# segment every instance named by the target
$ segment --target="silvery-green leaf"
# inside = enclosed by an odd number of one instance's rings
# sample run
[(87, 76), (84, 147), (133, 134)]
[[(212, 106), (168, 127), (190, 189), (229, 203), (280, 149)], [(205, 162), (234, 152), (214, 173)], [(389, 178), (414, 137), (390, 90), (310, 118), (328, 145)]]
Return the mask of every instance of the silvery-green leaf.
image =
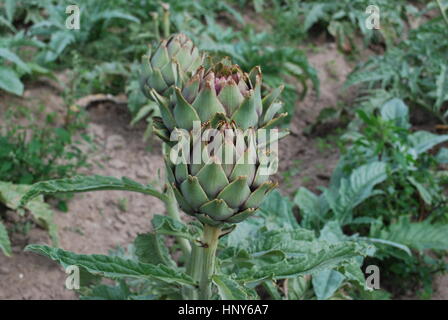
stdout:
[(326, 269), (328, 270), (323, 270), (313, 275), (312, 280), (313, 288), (315, 293), (318, 300), (325, 300), (329, 298), (338, 290), (345, 278), (340, 272), (333, 270)]
[(170, 255), (167, 247), (164, 242), (162, 237), (154, 233), (147, 233), (145, 234), (139, 234), (134, 241), (135, 254), (140, 262), (144, 263), (148, 263), (156, 265), (161, 264), (165, 265), (169, 267), (176, 268), (176, 263), (172, 259)]
[(170, 283), (175, 283), (185, 285), (196, 285), (191, 277), (183, 273), (160, 264), (156, 265), (145, 263), (141, 263), (116, 257), (101, 255), (89, 255), (77, 254), (67, 251), (42, 245), (28, 245), (25, 250), (34, 252), (48, 257), (60, 263), (63, 267), (67, 267), (73, 265), (86, 269), (90, 273), (114, 279), (126, 278), (149, 279), (156, 279)]
[(216, 274), (212, 276), (213, 283), (218, 287), (218, 291), (222, 300), (247, 300), (248, 297), (244, 287), (240, 285), (237, 281), (226, 275)]

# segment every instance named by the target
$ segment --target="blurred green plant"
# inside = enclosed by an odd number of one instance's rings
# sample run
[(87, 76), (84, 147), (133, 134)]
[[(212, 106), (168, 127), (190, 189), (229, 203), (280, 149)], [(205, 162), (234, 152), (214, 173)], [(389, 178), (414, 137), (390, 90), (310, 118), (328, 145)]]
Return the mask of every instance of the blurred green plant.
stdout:
[[(81, 140), (76, 137), (79, 124), (73, 121), (65, 126), (55, 125), (55, 119), (58, 115), (54, 112), (46, 113), (43, 123), (40, 122), (39, 118), (24, 107), (16, 107), (8, 109), (5, 113), (5, 122), (0, 128), (0, 181), (6, 181), (21, 184), (30, 184), (38, 181), (65, 176), (73, 176), (79, 168), (87, 166), (87, 158), (85, 153), (77, 146), (83, 142), (92, 143), (87, 135), (81, 134)], [(27, 118), (27, 124), (18, 124), (18, 116)], [(45, 108), (41, 106), (40, 111), (44, 112)]]
[[(54, 221), (54, 215), (49, 205), (44, 202), (43, 197), (39, 197), (31, 201), (23, 208), (19, 210), (19, 201), (24, 194), (30, 190), (30, 185), (21, 185), (0, 181), (0, 209), (0, 248), (6, 256), (11, 256), (12, 252), (11, 245), (7, 229), (3, 218), (5, 211), (3, 207), (10, 209), (12, 213), (16, 214), (25, 227), (21, 230), (27, 232), (31, 226), (30, 223), (30, 217), (35, 224), (36, 224), (47, 229), (54, 246), (58, 246), (58, 235), (57, 226)], [(12, 226), (14, 230), (11, 231), (18, 231), (19, 223), (15, 222)]]
[(446, 123), (448, 116), (447, 104), (448, 100), (448, 42), (442, 40), (448, 38), (448, 23), (440, 16), (431, 20), (410, 32), (409, 38), (405, 40), (395, 47), (388, 49), (383, 56), (372, 56), (365, 62), (360, 64), (349, 76), (344, 86), (362, 85), (368, 89), (380, 89), (385, 90), (394, 96), (400, 97), (412, 107), (420, 107), (434, 115), (441, 121)]
[(370, 241), (379, 249), (375, 255), (388, 274), (402, 279), (401, 288), (416, 284), (414, 280), (412, 284), (408, 281), (418, 276), (419, 283), (430, 283), (432, 273), (439, 271), (442, 260), (432, 264), (431, 272), (424, 272), (429, 268), (423, 262), (428, 260), (426, 250), (430, 249), (436, 252), (448, 249), (448, 242), (445, 235), (448, 230), (448, 220), (447, 201), (437, 169), (439, 165), (446, 162), (446, 149), (442, 148), (436, 156), (428, 152), (438, 145), (448, 140), (448, 135), (436, 135), (426, 131), (410, 132), (408, 107), (400, 99), (393, 99), (369, 113), (359, 109), (358, 114), (362, 122), (361, 131), (350, 131), (342, 137), (348, 146), (342, 149), (342, 156), (331, 178), (329, 188), (322, 188), (322, 194), (317, 195), (303, 187), (298, 190), (294, 200), (300, 209), (302, 218), (301, 223), (303, 227), (320, 230), (332, 222), (351, 237)]
[(20, 31), (13, 35), (5, 35), (0, 37), (0, 89), (18, 95), (22, 95), (24, 90), (22, 79), (26, 77), (33, 76), (44, 75), (52, 77), (52, 75), (49, 70), (38, 64), (35, 58), (33, 58), (33, 53), (45, 47), (45, 44), (35, 38), (26, 37), (24, 31)]
[[(318, 32), (325, 31), (335, 38), (338, 48), (347, 53), (356, 52), (356, 38), (359, 34), (363, 39), (366, 46), (373, 43), (383, 43), (388, 47), (402, 37), (409, 21), (408, 15), (420, 16), (426, 10), (418, 10), (414, 4), (404, 0), (393, 1), (381, 0), (344, 0), (340, 1), (322, 0), (299, 1), (291, 0), (282, 1), (276, 0), (262, 0), (246, 1), (235, 1), (242, 7), (251, 2), (254, 9), (258, 15), (262, 14), (273, 26), (277, 34), (290, 39), (302, 39)], [(365, 21), (369, 15), (365, 10), (372, 5), (378, 6), (380, 13), (380, 29), (367, 29)]]

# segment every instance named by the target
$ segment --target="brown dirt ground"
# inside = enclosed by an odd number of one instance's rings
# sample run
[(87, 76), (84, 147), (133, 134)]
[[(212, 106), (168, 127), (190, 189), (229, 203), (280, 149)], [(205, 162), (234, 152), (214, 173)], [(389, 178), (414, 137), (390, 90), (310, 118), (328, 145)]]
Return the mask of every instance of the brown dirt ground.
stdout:
[[(59, 227), (60, 243), (61, 248), (79, 253), (96, 253), (105, 254), (116, 246), (125, 246), (131, 242), (137, 234), (147, 231), (150, 227), (150, 221), (153, 214), (164, 212), (164, 205), (157, 199), (130, 192), (110, 191), (112, 192), (95, 192), (76, 195), (69, 203), (69, 213), (56, 212), (55, 219)], [(142, 142), (143, 128), (134, 129), (129, 127), (130, 119), (125, 106), (107, 105), (92, 106), (90, 113), (91, 120), (87, 132), (95, 137), (97, 149), (91, 156), (91, 162), (102, 162), (104, 169), (96, 165), (89, 169), (81, 169), (82, 173), (116, 176), (126, 176), (142, 183), (151, 183), (158, 186), (162, 180), (157, 178), (163, 163), (160, 154), (160, 146), (156, 145), (151, 153), (145, 150), (146, 144)], [(47, 233), (43, 229), (34, 228), (25, 236), (12, 234), (13, 257), (0, 256), (0, 299), (75, 299), (76, 295), (64, 287), (66, 275), (58, 265), (46, 258), (22, 251), (28, 243), (50, 243)], [(31, 107), (37, 103), (45, 103), (49, 109), (58, 111), (63, 104), (61, 99), (49, 88), (40, 86), (27, 90), (25, 97), (33, 96), (33, 100), (20, 101)], [(125, 212), (120, 211), (118, 203), (127, 199), (128, 205)]]
[[(323, 108), (335, 106), (338, 102), (349, 103), (353, 100), (354, 94), (341, 91), (342, 84), (353, 66), (331, 43), (324, 43), (308, 54), (310, 62), (318, 71), (321, 84), (321, 95), (318, 100), (314, 93), (309, 94), (305, 100), (297, 104), (296, 110), (291, 126), (291, 135), (280, 142), (280, 172), (289, 171), (288, 176), (278, 174), (284, 193), (289, 193), (301, 186), (305, 186), (317, 192), (317, 186), (326, 185), (339, 156), (334, 145), (323, 147), (318, 137), (305, 135), (303, 129), (313, 123)], [(147, 231), (150, 227), (151, 215), (164, 212), (163, 204), (156, 199), (133, 193), (115, 191), (80, 194), (70, 201), (68, 213), (56, 212), (56, 222), (59, 227), (60, 247), (79, 253), (96, 253), (105, 254), (116, 246), (125, 246), (131, 242), (138, 233)], [(97, 147), (97, 151), (92, 151), (91, 161), (102, 163), (103, 167), (95, 166), (83, 169), (81, 173), (117, 176), (127, 176), (143, 183), (151, 183), (161, 186), (159, 172), (163, 172), (160, 143), (152, 143), (152, 150), (147, 150), (148, 143), (142, 143), (143, 127), (133, 128), (129, 126), (130, 119), (125, 106), (105, 103), (89, 108), (90, 122), (87, 132), (94, 136)], [(75, 293), (64, 288), (66, 274), (58, 265), (46, 258), (21, 251), (28, 243), (51, 243), (45, 231), (35, 227), (25, 236), (12, 234), (13, 256), (8, 258), (0, 254), (0, 299), (76, 299)], [(26, 90), (25, 99), (0, 96), (0, 101), (8, 101), (8, 105), (23, 104), (32, 108), (43, 102), (51, 109), (62, 113), (63, 103), (57, 90), (45, 85), (35, 85)], [(434, 299), (448, 299), (448, 278), (441, 276), (436, 280)], [(118, 202), (127, 199), (128, 206), (125, 212), (120, 211)], [(4, 104), (0, 104), (0, 112)]]

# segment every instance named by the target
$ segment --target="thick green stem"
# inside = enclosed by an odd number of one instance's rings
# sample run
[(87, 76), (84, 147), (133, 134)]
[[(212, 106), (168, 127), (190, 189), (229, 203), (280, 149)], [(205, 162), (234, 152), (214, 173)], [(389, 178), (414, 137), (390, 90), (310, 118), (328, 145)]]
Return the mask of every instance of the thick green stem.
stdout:
[(219, 240), (219, 237), (221, 232), (220, 228), (204, 225), (204, 234), (202, 246), (202, 259), (200, 269), (199, 294), (199, 299), (207, 300), (211, 298), (212, 289), (211, 291), (212, 277), (215, 270), (215, 266), (216, 252)]
[[(168, 216), (178, 221), (181, 221), (179, 212), (176, 199), (175, 198), (172, 188), (168, 184), (166, 194), (165, 204)], [(190, 256), (191, 248), (190, 243), (184, 238), (180, 237), (176, 237), (176, 241), (178, 242), (185, 257), (188, 260)]]
[(221, 235), (221, 229), (216, 227), (205, 225), (202, 239), (200, 244), (192, 244), (192, 252), (190, 260), (187, 267), (187, 272), (200, 286), (196, 289), (190, 289), (186, 291), (187, 298), (192, 300), (201, 299), (207, 300), (211, 298), (212, 291), (211, 288), (212, 279), (215, 269), (216, 252), (219, 240), (219, 236)]
[[(187, 271), (186, 269), (187, 274), (191, 276), (196, 282), (199, 282), (200, 276), (200, 267), (202, 255), (201, 248), (196, 245), (192, 242), (192, 249), (190, 258), (187, 264)], [(184, 295), (186, 299), (193, 300), (198, 300), (198, 292), (197, 288), (184, 287)]]
[(168, 4), (164, 4), (162, 5), (163, 11), (163, 19), (162, 23), (163, 33), (165, 39), (169, 37), (170, 33), (170, 15), (169, 6)]

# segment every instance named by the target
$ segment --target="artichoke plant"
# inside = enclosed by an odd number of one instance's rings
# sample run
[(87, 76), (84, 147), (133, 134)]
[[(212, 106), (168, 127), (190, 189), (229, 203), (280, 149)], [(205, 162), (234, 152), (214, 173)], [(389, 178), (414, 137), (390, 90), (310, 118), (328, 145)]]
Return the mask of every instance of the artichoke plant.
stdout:
[[(112, 261), (124, 271), (123, 276), (138, 274), (146, 279), (150, 277), (183, 285), (182, 294), (189, 299), (209, 299), (213, 298), (212, 283), (220, 278), (214, 278), (216, 254), (220, 237), (229, 232), (240, 222), (254, 214), (265, 197), (277, 185), (269, 179), (271, 164), (275, 169), (277, 156), (274, 143), (288, 132), (279, 132), (273, 129), (285, 114), (279, 113), (283, 105), (278, 100), (282, 86), (269, 92), (263, 87), (261, 70), (257, 67), (246, 73), (238, 66), (225, 59), (215, 64), (204, 65), (202, 55), (185, 35), (175, 35), (160, 44), (156, 51), (145, 58), (141, 80), (143, 92), (159, 105), (161, 117), (154, 120), (156, 132), (165, 142), (166, 173), (169, 183), (162, 193), (150, 185), (143, 185), (124, 177), (120, 179), (98, 176), (74, 178), (39, 182), (21, 200), (21, 206), (40, 194), (52, 194), (62, 192), (82, 192), (100, 190), (122, 190), (138, 192), (156, 197), (165, 203), (169, 219), (157, 224), (160, 234), (174, 235), (184, 255), (185, 275), (177, 267), (171, 268), (172, 261), (161, 254), (159, 265), (146, 262), (136, 262), (116, 257), (106, 260), (100, 256), (76, 256), (73, 261), (87, 261), (92, 270), (112, 274), (104, 261)], [(193, 233), (181, 223), (177, 203), (186, 212), (202, 222), (202, 226), (195, 226)], [(44, 248), (53, 259), (62, 259), (66, 265), (67, 253), (55, 248)], [(148, 246), (147, 235), (142, 235), (145, 243), (143, 250), (155, 248), (162, 251), (159, 239), (154, 232), (153, 243)], [(229, 278), (228, 282), (234, 288), (235, 279)], [(96, 259), (101, 260), (100, 264), (90, 263)]]

